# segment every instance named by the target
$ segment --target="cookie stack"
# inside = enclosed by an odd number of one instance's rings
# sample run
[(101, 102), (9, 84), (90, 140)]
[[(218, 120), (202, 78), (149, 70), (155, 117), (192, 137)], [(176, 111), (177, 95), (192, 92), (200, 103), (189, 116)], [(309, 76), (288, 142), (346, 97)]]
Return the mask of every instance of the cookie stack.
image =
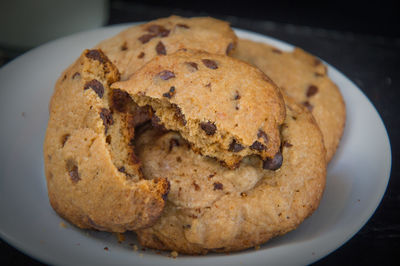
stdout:
[(345, 109), (343, 100), (338, 89), (327, 76), (326, 68), (319, 60), (299, 49), (289, 52), (283, 52), (271, 46), (246, 40), (239, 40), (226, 22), (210, 18), (184, 18), (173, 16), (130, 28), (84, 52), (58, 79), (50, 105), (50, 116), (44, 144), (45, 169), (50, 203), (56, 212), (79, 227), (112, 232), (135, 231), (142, 246), (191, 254), (234, 251), (256, 246), (294, 229), (317, 208), (325, 186), (326, 166), (336, 149), (344, 127)]

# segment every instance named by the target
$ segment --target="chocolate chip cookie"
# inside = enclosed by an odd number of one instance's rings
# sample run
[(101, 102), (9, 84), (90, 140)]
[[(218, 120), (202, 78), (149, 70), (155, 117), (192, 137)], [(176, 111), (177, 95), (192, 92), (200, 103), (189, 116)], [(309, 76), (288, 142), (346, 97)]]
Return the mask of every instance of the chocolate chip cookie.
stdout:
[(92, 228), (100, 230), (118, 232), (137, 229), (151, 225), (161, 215), (169, 188), (169, 182), (164, 178), (156, 178), (152, 180), (143, 179), (141, 169), (141, 163), (135, 154), (131, 141), (135, 134), (135, 127), (148, 117), (147, 110), (131, 104), (129, 110), (124, 110), (124, 98), (119, 95), (111, 93), (110, 84), (119, 80), (119, 71), (100, 50), (85, 50), (77, 61), (62, 73), (55, 86), (55, 90), (49, 106), (50, 116), (44, 144), (44, 157), (49, 199), (52, 206), (57, 213), (81, 228)]
[(227, 22), (208, 17), (185, 18), (177, 16), (171, 16), (171, 17), (159, 19), (137, 26), (133, 26), (113, 37), (104, 41), (97, 45), (110, 59), (118, 68), (121, 74), (121, 79), (125, 80), (145, 63), (157, 55), (163, 55), (170, 54), (182, 48), (201, 49), (211, 53), (224, 54), (230, 54), (236, 45), (237, 37)]
[(189, 254), (204, 254), (210, 252), (224, 252), (240, 250), (259, 245), (276, 236), (284, 234), (294, 229), (317, 208), (325, 185), (326, 163), (326, 154), (321, 133), (311, 114), (303, 107), (286, 98), (287, 110), (286, 119), (281, 128), (282, 144), (280, 148), (280, 159), (269, 164), (282, 164), (278, 170), (263, 170), (263, 162), (256, 156), (248, 157), (234, 170), (221, 166), (217, 160), (194, 153), (188, 146), (186, 141), (176, 132), (162, 132), (150, 129), (139, 135), (136, 143), (138, 156), (143, 162), (143, 173), (149, 178), (157, 177), (161, 174), (170, 181), (171, 187), (166, 206), (162, 215), (152, 227), (135, 231), (142, 246), (164, 250), (172, 250)]
[(214, 157), (225, 163), (228, 167), (235, 168), (244, 156), (257, 155), (266, 161), (271, 160), (279, 151), (281, 142), (279, 133), (279, 129), (285, 117), (285, 105), (280, 91), (266, 75), (256, 68), (246, 63), (228, 56), (212, 54), (202, 51), (198, 51), (183, 49), (173, 54), (156, 57), (132, 75), (129, 80), (115, 83), (111, 87), (127, 92), (140, 107), (150, 106), (162, 125), (169, 130), (179, 131), (183, 138), (189, 142), (194, 150), (199, 152), (203, 155)]

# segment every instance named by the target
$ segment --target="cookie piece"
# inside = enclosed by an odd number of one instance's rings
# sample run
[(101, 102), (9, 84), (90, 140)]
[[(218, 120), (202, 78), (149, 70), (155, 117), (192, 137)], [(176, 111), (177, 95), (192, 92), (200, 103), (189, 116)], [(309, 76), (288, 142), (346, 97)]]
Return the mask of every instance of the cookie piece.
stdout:
[(98, 44), (96, 48), (101, 48), (110, 59), (118, 68), (121, 74), (121, 80), (125, 80), (145, 63), (158, 55), (163, 55), (170, 54), (182, 48), (200, 49), (205, 50), (211, 53), (224, 54), (230, 54), (236, 45), (237, 37), (227, 22), (208, 17), (185, 18), (177, 16), (170, 16), (172, 17), (158, 19), (141, 25), (128, 28), (117, 35)]
[(152, 227), (135, 231), (142, 246), (164, 250), (174, 250), (180, 253), (195, 254), (204, 254), (211, 251), (218, 252), (237, 251), (262, 244), (273, 237), (284, 234), (294, 229), (317, 208), (325, 186), (326, 166), (326, 155), (321, 133), (311, 114), (304, 108), (288, 99), (287, 115), (281, 131), (283, 142), (281, 149), (283, 161), (281, 168), (275, 171), (262, 169), (263, 162), (256, 157), (247, 157), (237, 169), (233, 170), (223, 167), (214, 159), (200, 156), (189, 149), (186, 142), (176, 133), (171, 132), (163, 135), (153, 131), (147, 131), (137, 138), (137, 154), (143, 161), (143, 173), (150, 178), (163, 174), (171, 183), (171, 189), (163, 215)]
[(344, 128), (346, 117), (345, 103), (339, 90), (327, 75), (327, 68), (320, 60), (310, 54), (299, 48), (295, 48), (292, 52), (285, 52), (280, 50), (273, 46), (244, 39), (240, 39), (236, 50), (232, 56), (250, 63), (258, 67), (266, 74), (286, 93), (300, 103), (307, 107), (313, 114), (322, 132), (327, 152), (327, 161), (330, 161), (334, 154), (340, 141)]
[(166, 129), (178, 131), (192, 144), (193, 149), (205, 155), (217, 158), (231, 168), (236, 167), (243, 157), (250, 155), (259, 155), (263, 160), (274, 157), (279, 150), (280, 144), (279, 128), (285, 117), (285, 108), (283, 99), (278, 88), (258, 69), (248, 64), (228, 56), (211, 54), (205, 52), (184, 49), (170, 55), (156, 57), (131, 76), (129, 80), (112, 84), (112, 88), (117, 88), (130, 94), (135, 102), (140, 106), (151, 106), (160, 121)]
[(131, 139), (134, 135), (134, 118), (145, 111), (134, 105), (128, 111), (122, 112), (115, 104), (111, 105), (111, 99), (116, 96), (110, 92), (110, 84), (120, 79), (116, 68), (100, 50), (86, 50), (75, 63), (62, 73), (55, 86), (55, 90), (50, 103), (50, 115), (44, 143), (44, 158), (49, 200), (55, 211), (65, 218), (81, 228), (92, 228), (105, 231), (122, 232), (126, 230), (132, 230), (151, 225), (160, 216), (165, 204), (165, 199), (169, 189), (169, 182), (164, 178), (157, 178), (153, 180), (143, 180), (140, 168), (141, 163), (135, 155), (133, 146), (129, 145)]

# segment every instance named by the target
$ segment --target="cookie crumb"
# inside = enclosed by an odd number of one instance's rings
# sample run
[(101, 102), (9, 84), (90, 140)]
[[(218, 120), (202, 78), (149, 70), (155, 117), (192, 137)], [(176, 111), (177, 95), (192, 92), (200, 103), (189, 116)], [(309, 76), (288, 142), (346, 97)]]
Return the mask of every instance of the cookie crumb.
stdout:
[(137, 245), (133, 245), (133, 249), (134, 251), (138, 251), (138, 246)]
[(143, 253), (139, 253), (139, 256), (142, 257), (143, 257)]
[(120, 242), (120, 244), (125, 241), (125, 235), (122, 233), (115, 233), (115, 234), (117, 238), (119, 244)]
[(174, 259), (178, 257), (178, 252), (177, 251), (173, 251), (169, 254), (173, 257), (171, 258), (175, 258)]
[(63, 228), (67, 228), (67, 226), (64, 222), (60, 222), (60, 224), (59, 225)]
[(254, 248), (256, 249), (254, 250), (259, 250), (260, 248), (259, 244), (258, 246), (257, 244)]

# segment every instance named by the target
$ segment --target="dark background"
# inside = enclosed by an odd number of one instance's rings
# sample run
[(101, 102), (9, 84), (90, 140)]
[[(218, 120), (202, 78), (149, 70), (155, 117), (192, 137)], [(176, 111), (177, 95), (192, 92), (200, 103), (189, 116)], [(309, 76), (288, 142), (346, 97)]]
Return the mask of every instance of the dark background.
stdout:
[[(354, 237), (333, 253), (315, 263), (315, 265), (386, 265), (395, 264), (400, 252), (400, 177), (399, 160), (400, 124), (398, 116), (400, 109), (398, 102), (400, 94), (400, 13), (395, 1), (322, 1), (318, 2), (278, 1), (189, 1), (110, 1), (108, 25), (127, 22), (150, 20), (175, 14), (185, 16), (211, 16), (229, 21), (235, 27), (246, 29), (280, 39), (303, 48), (327, 61), (357, 84), (372, 102), (381, 116), (386, 126), (392, 146), (392, 173), (386, 193), (378, 209), (368, 222)], [(41, 265), (41, 263), (24, 255), (0, 239), (0, 265)], [(0, 66), (18, 55), (15, 51), (9, 52), (3, 50), (0, 59)]]

